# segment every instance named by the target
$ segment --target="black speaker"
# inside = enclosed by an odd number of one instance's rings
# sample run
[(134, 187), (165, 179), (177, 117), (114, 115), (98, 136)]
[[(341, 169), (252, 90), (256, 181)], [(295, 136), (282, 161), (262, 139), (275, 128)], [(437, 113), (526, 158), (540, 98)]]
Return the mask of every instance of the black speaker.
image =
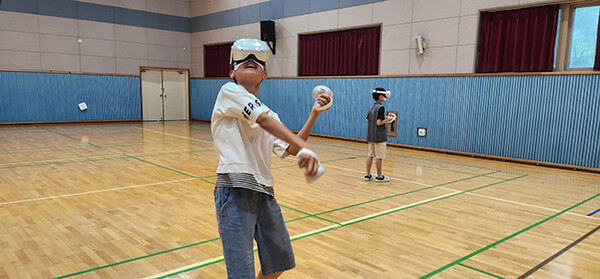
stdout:
[(269, 21), (262, 21), (260, 22), (261, 30), (261, 40), (265, 41), (266, 42), (272, 42), (276, 40), (275, 33), (275, 22), (271, 20), (267, 20)]

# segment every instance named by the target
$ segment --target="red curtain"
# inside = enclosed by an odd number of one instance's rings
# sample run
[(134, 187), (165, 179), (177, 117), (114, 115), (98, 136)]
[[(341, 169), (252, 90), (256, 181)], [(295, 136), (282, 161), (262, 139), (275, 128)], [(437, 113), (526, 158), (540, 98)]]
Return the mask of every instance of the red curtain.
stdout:
[(348, 30), (324, 33), (305, 35), (300, 35), (299, 42), (299, 55), (298, 76), (321, 76), (354, 75), (377, 75), (379, 71), (380, 33), (380, 26), (368, 28)]
[(229, 73), (231, 69), (230, 62), (230, 55), (231, 47), (233, 43), (229, 43), (225, 44), (209, 46), (204, 46), (204, 77), (229, 77)]
[(599, 19), (597, 33), (596, 51), (595, 54), (595, 63), (593, 69), (599, 71), (600, 71), (600, 16), (599, 14)]
[(559, 5), (548, 6), (506, 11), (482, 13), (481, 28), (477, 72), (482, 73), (509, 72), (540, 72), (553, 70), (554, 52), (558, 21)]

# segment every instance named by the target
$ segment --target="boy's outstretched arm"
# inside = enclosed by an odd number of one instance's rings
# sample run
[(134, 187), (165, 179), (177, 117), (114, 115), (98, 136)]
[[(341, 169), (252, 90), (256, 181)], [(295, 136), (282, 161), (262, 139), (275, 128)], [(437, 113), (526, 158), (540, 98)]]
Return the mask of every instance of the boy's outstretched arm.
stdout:
[[(321, 94), (314, 104), (309, 115), (309, 116), (304, 125), (298, 133), (297, 135), (305, 141), (307, 141), (313, 126), (318, 116), (322, 111), (317, 110), (317, 104), (323, 106), (331, 101), (331, 97), (326, 94)], [(286, 151), (291, 154), (296, 154), (300, 149), (296, 149), (294, 146), (290, 145)]]
[[(305, 140), (299, 136), (291, 132), (285, 125), (274, 118), (263, 112), (258, 117), (256, 121), (262, 128), (276, 137), (290, 144), (287, 152), (295, 156), (299, 150), (303, 148), (309, 148)], [(316, 158), (305, 155), (299, 159), (299, 166), (302, 168), (306, 168), (305, 174), (310, 177), (316, 175), (318, 168), (318, 162)], [(288, 152), (295, 149), (295, 153)]]

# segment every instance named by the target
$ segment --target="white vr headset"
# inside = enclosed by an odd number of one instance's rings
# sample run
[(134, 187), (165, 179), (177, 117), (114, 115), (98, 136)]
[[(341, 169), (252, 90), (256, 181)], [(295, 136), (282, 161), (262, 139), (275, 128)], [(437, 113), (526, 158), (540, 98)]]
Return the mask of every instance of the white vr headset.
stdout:
[(239, 39), (232, 44), (231, 50), (230, 61), (233, 66), (235, 71), (244, 61), (253, 60), (261, 66), (264, 71), (269, 54), (269, 50), (268, 46), (264, 41), (253, 39)]
[(374, 89), (372, 93), (377, 94), (382, 94), (387, 98), (389, 98), (391, 96), (391, 92), (390, 91), (386, 91)]

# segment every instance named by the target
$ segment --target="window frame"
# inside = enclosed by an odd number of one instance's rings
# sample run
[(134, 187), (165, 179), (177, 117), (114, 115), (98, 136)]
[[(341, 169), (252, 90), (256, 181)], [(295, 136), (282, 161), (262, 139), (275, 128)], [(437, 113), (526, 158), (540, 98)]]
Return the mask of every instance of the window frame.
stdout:
[(556, 54), (556, 66), (553, 70), (558, 72), (565, 71), (593, 71), (593, 65), (590, 67), (569, 67), (570, 51), (572, 41), (573, 17), (575, 9), (583, 7), (596, 6), (600, 6), (600, 1), (594, 0), (596, 1), (590, 1), (575, 3), (560, 4), (561, 15), (558, 38), (558, 48)]

